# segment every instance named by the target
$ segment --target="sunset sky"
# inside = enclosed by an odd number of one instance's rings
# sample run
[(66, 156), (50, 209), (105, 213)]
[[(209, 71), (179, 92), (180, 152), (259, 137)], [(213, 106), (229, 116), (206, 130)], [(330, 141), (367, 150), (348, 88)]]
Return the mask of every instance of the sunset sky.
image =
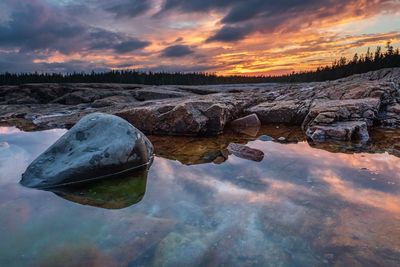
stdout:
[(279, 74), (309, 69), (328, 64), (334, 59), (343, 56), (351, 57), (355, 52), (364, 53), (369, 46), (374, 50), (377, 45), (384, 46), (389, 39), (395, 47), (400, 47), (400, 0), (223, 0), (29, 0), (0, 0), (0, 72), (19, 72), (32, 71), (45, 72), (100, 71), (112, 69), (133, 69), (157, 71), (201, 71), (214, 72), (221, 75), (238, 74), (254, 75), (259, 74)]

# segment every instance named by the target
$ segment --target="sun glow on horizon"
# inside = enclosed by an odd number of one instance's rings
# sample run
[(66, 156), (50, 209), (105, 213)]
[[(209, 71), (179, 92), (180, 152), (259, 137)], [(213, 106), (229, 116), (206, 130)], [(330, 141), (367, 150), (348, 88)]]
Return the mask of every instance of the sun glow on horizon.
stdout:
[(59, 2), (44, 0), (27, 1), (17, 0), (6, 0), (0, 5), (5, 8), (0, 13), (0, 71), (19, 72), (60, 72), (125, 69), (149, 70), (154, 71), (211, 72), (220, 75), (278, 75), (301, 71), (313, 70), (320, 66), (330, 65), (334, 60), (344, 56), (350, 59), (356, 53), (361, 54), (366, 52), (368, 47), (373, 51), (377, 45), (384, 47), (389, 40), (395, 48), (400, 46), (400, 2), (385, 0), (368, 1), (364, 0), (348, 1), (336, 0), (328, 5), (320, 1), (312, 1), (305, 3), (289, 1), (272, 5), (267, 1), (255, 8), (243, 2), (231, 1), (217, 1), (206, 3), (196, 0), (187, 1), (179, 0), (147, 0), (135, 5), (131, 1), (121, 0), (117, 4), (102, 0), (97, 3), (75, 0)]

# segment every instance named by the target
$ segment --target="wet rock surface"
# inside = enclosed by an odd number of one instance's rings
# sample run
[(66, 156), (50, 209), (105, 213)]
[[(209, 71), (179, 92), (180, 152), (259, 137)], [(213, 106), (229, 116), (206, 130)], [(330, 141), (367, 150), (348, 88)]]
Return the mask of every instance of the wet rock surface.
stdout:
[(251, 114), (233, 121), (228, 125), (234, 132), (247, 135), (249, 136), (253, 136), (253, 137), (257, 135), (261, 126), (261, 122), (256, 114)]
[(116, 116), (99, 113), (94, 113), (83, 118), (54, 144), (30, 164), (22, 176), (21, 184), (29, 187), (38, 188), (44, 188), (80, 182), (105, 177), (151, 164), (153, 153), (153, 146), (146, 136), (134, 127), (124, 120)]
[(333, 140), (343, 141), (344, 140), (365, 142), (369, 140), (369, 135), (366, 122), (360, 121), (348, 121), (344, 122), (336, 123), (328, 125), (315, 125), (307, 128), (306, 134), (314, 141), (320, 142), (332, 139)]
[(264, 153), (261, 151), (257, 149), (251, 148), (247, 146), (240, 144), (234, 143), (232, 143), (228, 145), (227, 150), (234, 155), (241, 158), (250, 160), (258, 162), (262, 161), (264, 157)]
[[(348, 125), (360, 125), (365, 122), (368, 130), (375, 126), (394, 128), (400, 128), (400, 68), (381, 70), (353, 76), (334, 81), (294, 84), (247, 84), (196, 86), (159, 86), (108, 84), (31, 84), (16, 86), (0, 86), (0, 123), (12, 125), (31, 130), (66, 127), (70, 129), (81, 117), (94, 112), (100, 112), (117, 115), (127, 120), (144, 133), (162, 135), (212, 136), (220, 134), (234, 121), (246, 115), (256, 114), (263, 125), (273, 123), (302, 126), (305, 133), (309, 133), (308, 138), (312, 139), (316, 137), (314, 133), (318, 127), (318, 135), (329, 139), (334, 131), (340, 132), (345, 128), (351, 131)], [(333, 134), (337, 139), (348, 141), (355, 135), (349, 134)]]
[(256, 114), (252, 114), (235, 120), (230, 123), (230, 125), (235, 131), (239, 131), (239, 133), (242, 129), (251, 128), (259, 128), (261, 125), (261, 123), (257, 115)]

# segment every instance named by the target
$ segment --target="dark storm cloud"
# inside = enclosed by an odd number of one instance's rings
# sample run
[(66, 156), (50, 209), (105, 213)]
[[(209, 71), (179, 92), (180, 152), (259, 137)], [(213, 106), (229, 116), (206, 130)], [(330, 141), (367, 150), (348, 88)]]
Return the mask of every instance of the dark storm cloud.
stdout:
[(165, 0), (161, 10), (161, 13), (168, 11), (175, 10), (186, 12), (202, 12), (217, 9), (223, 8), (230, 7), (236, 3), (243, 1), (241, 0)]
[(169, 65), (161, 65), (149, 68), (143, 68), (138, 70), (144, 71), (161, 72), (182, 72), (186, 73), (199, 72), (204, 72), (216, 69), (216, 66), (212, 65), (192, 65), (194, 66), (178, 65), (171, 64)]
[(266, 13), (273, 14), (277, 12), (283, 12), (299, 8), (305, 9), (311, 6), (316, 5), (320, 6), (325, 5), (334, 4), (334, 2), (348, 2), (344, 0), (329, 1), (325, 0), (284, 0), (280, 1), (272, 0), (165, 0), (161, 12), (176, 10), (184, 12), (206, 12), (211, 10), (228, 9), (228, 12), (221, 22), (230, 23), (242, 21), (249, 19), (259, 14)]
[(11, 49), (19, 49), (23, 51), (33, 51), (42, 50), (59, 51), (65, 54), (82, 51), (90, 49), (111, 49), (118, 53), (126, 53), (146, 47), (150, 44), (148, 41), (140, 40), (123, 33), (112, 32), (108, 30), (97, 28), (82, 24), (75, 20), (65, 16), (61, 11), (46, 5), (39, 1), (23, 2), (25, 1), (17, 1), (14, 3), (10, 1), (12, 9), (8, 22), (0, 26), (0, 47)]
[(91, 43), (90, 48), (97, 50), (108, 49), (112, 49), (118, 53), (126, 53), (130, 52), (147, 47), (151, 42), (140, 40), (136, 38), (125, 35), (126, 34), (112, 32), (102, 29), (93, 28), (89, 30), (90, 43)]
[(2, 21), (0, 25), (0, 72), (10, 71), (11, 72), (28, 72), (33, 71), (46, 72), (66, 72), (95, 70), (93, 71), (107, 70), (112, 68), (105, 63), (96, 61), (95, 63), (76, 60), (67, 60), (61, 63), (48, 63), (42, 62), (53, 52), (57, 51), (66, 55), (76, 52), (91, 52), (94, 50), (109, 50), (117, 54), (126, 54), (146, 47), (151, 43), (144, 40), (140, 40), (125, 33), (114, 32), (84, 24), (70, 14), (70, 6), (61, 8), (58, 6), (51, 5), (44, 1), (36, 0), (29, 1), (9, 0), (4, 0), (10, 10), (7, 19)]
[(223, 28), (219, 30), (216, 34), (210, 37), (206, 40), (206, 42), (219, 41), (224, 42), (228, 42), (237, 41), (243, 39), (251, 32), (249, 26), (243, 27), (237, 26), (239, 27), (231, 26), (224, 26)]
[(17, 52), (0, 52), (0, 73), (7, 72), (5, 71), (12, 72), (27, 72), (32, 71), (34, 63), (32, 62), (34, 58), (33, 55)]
[[(221, 0), (212, 1), (192, 0), (187, 1), (183, 0), (166, 0), (161, 13), (167, 11), (176, 10), (182, 12), (206, 12), (212, 10), (224, 9), (227, 11), (220, 21), (223, 25), (221, 29), (207, 39), (207, 42), (218, 41), (225, 42), (229, 42), (241, 40), (252, 33), (258, 31), (267, 32), (271, 32), (281, 25), (283, 25), (294, 16), (299, 16), (304, 11), (308, 11), (317, 10), (327, 4), (336, 4), (332, 2), (345, 2), (344, 0), (332, 1), (310, 0), (286, 0), (282, 1), (268, 0), (235, 0), (231, 1)], [(304, 17), (305, 22), (308, 17)]]
[(166, 0), (160, 13), (170, 11), (189, 12), (206, 12), (214, 10), (224, 10), (225, 12), (221, 20), (222, 28), (207, 39), (208, 42), (213, 41), (229, 42), (243, 39), (254, 32), (269, 33), (279, 30), (287, 32), (297, 32), (302, 25), (309, 23), (311, 24), (340, 15), (345, 11), (351, 10), (354, 14), (349, 14), (356, 16), (373, 12), (377, 12), (394, 1), (388, 0), (367, 1), (361, 0), (350, 1), (346, 0), (284, 0), (280, 1), (272, 0), (234, 0), (230, 1), (224, 0)]
[(230, 10), (221, 21), (223, 23), (237, 23), (249, 20), (261, 16), (265, 18), (270, 17), (281, 17), (279, 16), (287, 17), (282, 13), (290, 13), (302, 11), (312, 9), (317, 9), (321, 7), (329, 5), (334, 5), (336, 1), (336, 3), (343, 2), (343, 0), (330, 1), (318, 0), (288, 0), (284, 1), (266, 0), (249, 0), (245, 1), (241, 1), (232, 6)]
[(143, 14), (147, 12), (151, 7), (151, 1), (149, 0), (121, 0), (119, 1), (114, 1), (106, 7), (105, 6), (105, 10), (113, 13), (118, 17), (135, 17)]
[(161, 56), (166, 57), (181, 57), (189, 55), (195, 52), (188, 46), (184, 45), (174, 45), (166, 48), (161, 52)]
[(114, 50), (119, 53), (128, 53), (133, 51), (136, 50), (144, 48), (149, 45), (150, 45), (150, 42), (146, 41), (142, 41), (135, 38), (131, 38), (130, 40), (119, 43), (114, 46)]
[(89, 62), (84, 61), (74, 60), (58, 63), (44, 63), (46, 62), (35, 63), (34, 60), (38, 58), (34, 53), (26, 52), (0, 52), (0, 73), (7, 72), (13, 72), (17, 73), (22, 72), (31, 72), (38, 71), (36, 72), (64, 73), (81, 72), (100, 71), (104, 71), (112, 69), (106, 64), (102, 63), (98, 63), (94, 64)]
[(69, 52), (75, 49), (76, 43), (72, 41), (75, 38), (84, 33), (85, 29), (83, 26), (76, 24), (69, 23), (61, 18), (53, 15), (46, 7), (36, 3), (37, 2), (27, 3), (18, 2), (14, 7), (8, 23), (3, 23), (0, 27), (0, 46), (3, 47), (13, 48), (17, 47), (24, 50), (33, 50), (46, 48), (51, 49), (56, 49), (63, 52)]

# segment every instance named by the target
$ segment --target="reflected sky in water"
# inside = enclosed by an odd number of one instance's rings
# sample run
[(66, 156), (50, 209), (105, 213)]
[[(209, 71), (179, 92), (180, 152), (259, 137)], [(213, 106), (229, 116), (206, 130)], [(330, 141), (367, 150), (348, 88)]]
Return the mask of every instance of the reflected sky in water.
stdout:
[[(276, 142), (247, 139), (241, 140), (249, 146), (263, 151), (265, 155), (263, 162), (254, 162), (231, 156), (221, 164), (208, 163), (190, 154), (207, 154), (209, 148), (214, 155), (215, 147), (223, 149), (231, 139), (223, 137), (196, 142), (186, 139), (170, 138), (171, 146), (184, 147), (185, 153), (176, 151), (169, 158), (157, 156), (147, 176), (146, 192), (140, 202), (118, 209), (105, 209), (90, 205), (90, 201), (61, 197), (51, 192), (24, 188), (18, 184), (20, 176), (30, 162), (63, 134), (65, 130), (54, 130), (39, 132), (21, 132), (14, 128), (2, 127), (0, 133), (0, 266), (229, 266), (400, 266), (400, 158), (379, 149), (379, 153), (334, 153), (320, 148), (312, 147), (305, 141), (284, 144)], [(165, 155), (169, 153), (160, 143), (154, 138), (156, 155)], [(131, 192), (132, 184), (121, 184), (121, 192)], [(185, 160), (178, 161), (179, 153), (185, 154)], [(212, 149), (206, 142), (213, 142)], [(111, 190), (120, 190), (114, 185)], [(101, 190), (92, 193), (102, 194)]]

